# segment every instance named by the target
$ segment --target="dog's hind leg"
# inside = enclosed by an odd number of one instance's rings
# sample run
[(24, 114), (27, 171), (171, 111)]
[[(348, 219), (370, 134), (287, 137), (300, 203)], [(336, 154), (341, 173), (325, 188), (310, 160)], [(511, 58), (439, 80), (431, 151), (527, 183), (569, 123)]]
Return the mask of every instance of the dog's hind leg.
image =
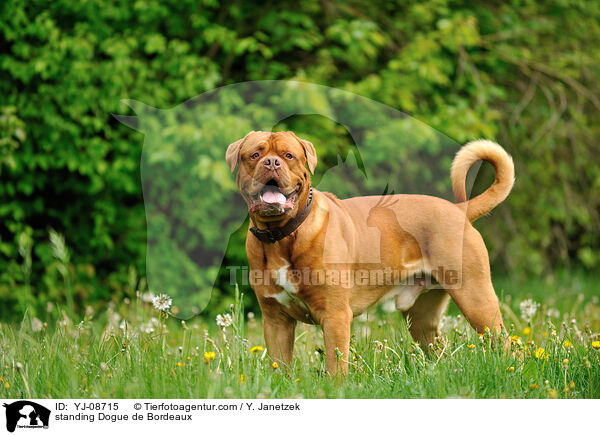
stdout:
[(462, 264), (455, 269), (459, 272), (457, 282), (450, 285), (444, 285), (444, 277), (435, 277), (446, 289), (453, 300), (476, 331), (483, 333), (486, 327), (500, 332), (504, 327), (497, 296), (492, 285), (488, 254), (481, 236), (475, 229), (472, 228), (465, 233), (462, 256)]
[(421, 346), (423, 350), (426, 350), (429, 343), (433, 343), (435, 337), (439, 335), (439, 326), (441, 318), (449, 305), (450, 297), (444, 289), (432, 289), (420, 295), (412, 307), (403, 313), (404, 317), (408, 317), (410, 326), (409, 329), (412, 336)]
[(448, 290), (449, 294), (475, 330), (480, 333), (483, 333), (486, 327), (492, 330), (501, 331), (504, 327), (497, 297), (488, 274), (488, 278), (480, 277), (465, 277), (460, 288)]

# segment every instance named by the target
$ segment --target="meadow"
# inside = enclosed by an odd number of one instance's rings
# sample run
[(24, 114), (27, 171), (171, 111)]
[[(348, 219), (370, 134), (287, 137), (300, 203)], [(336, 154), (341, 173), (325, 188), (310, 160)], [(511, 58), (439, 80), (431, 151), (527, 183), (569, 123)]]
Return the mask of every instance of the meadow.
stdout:
[(244, 301), (255, 296), (237, 294), (229, 312), (210, 318), (200, 316), (185, 322), (167, 314), (167, 302), (157, 310), (150, 294), (141, 292), (136, 298), (110, 304), (100, 312), (89, 306), (83, 316), (68, 315), (66, 307), (49, 305), (44, 320), (25, 316), (19, 324), (1, 323), (0, 328), (0, 397), (21, 398), (516, 398), (600, 398), (600, 313), (596, 282), (584, 274), (564, 273), (549, 279), (496, 278), (495, 283), (511, 342), (511, 351), (502, 350), (488, 332), (478, 336), (453, 305), (443, 320), (443, 338), (425, 350), (415, 344), (400, 313), (391, 311), (385, 304), (354, 320), (352, 330), (350, 374), (341, 382), (325, 374), (322, 333), (316, 326), (300, 325), (297, 330), (294, 364), (288, 368), (272, 364), (264, 348), (260, 314), (244, 311)]

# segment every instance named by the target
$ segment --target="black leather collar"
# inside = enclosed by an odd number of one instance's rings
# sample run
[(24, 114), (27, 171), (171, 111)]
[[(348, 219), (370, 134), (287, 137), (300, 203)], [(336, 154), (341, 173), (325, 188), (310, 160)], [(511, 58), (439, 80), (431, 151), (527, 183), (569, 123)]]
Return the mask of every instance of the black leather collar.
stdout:
[(304, 221), (312, 209), (313, 197), (312, 186), (310, 186), (307, 200), (302, 209), (282, 227), (278, 227), (271, 229), (258, 229), (253, 221), (254, 226), (250, 227), (252, 234), (262, 242), (272, 244), (286, 237), (296, 230)]

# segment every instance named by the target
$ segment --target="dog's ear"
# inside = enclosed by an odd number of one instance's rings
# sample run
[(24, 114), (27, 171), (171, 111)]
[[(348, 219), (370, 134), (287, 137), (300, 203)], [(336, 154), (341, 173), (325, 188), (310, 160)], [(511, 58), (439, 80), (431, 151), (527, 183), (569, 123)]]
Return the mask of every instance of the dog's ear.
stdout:
[(239, 152), (243, 143), (248, 136), (255, 131), (251, 131), (242, 138), (230, 144), (226, 152), (226, 161), (230, 168), (232, 173), (233, 173), (238, 163), (239, 157)]
[(317, 164), (317, 158), (316, 151), (313, 144), (309, 141), (302, 139), (295, 135), (295, 133), (290, 131), (290, 132), (299, 142), (303, 146), (308, 167), (311, 173), (314, 174), (314, 170)]

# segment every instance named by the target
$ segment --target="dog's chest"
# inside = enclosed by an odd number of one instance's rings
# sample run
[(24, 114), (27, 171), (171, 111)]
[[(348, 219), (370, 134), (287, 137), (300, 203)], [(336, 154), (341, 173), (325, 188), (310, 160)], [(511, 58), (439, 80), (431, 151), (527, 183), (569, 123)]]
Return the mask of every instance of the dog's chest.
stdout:
[(292, 269), (290, 263), (285, 260), (268, 264), (268, 273), (269, 273), (271, 293), (264, 295), (273, 299), (283, 306), (287, 313), (298, 320), (312, 322), (310, 316), (310, 310), (306, 302), (301, 296), (299, 290), (302, 283), (302, 274), (297, 271)]

